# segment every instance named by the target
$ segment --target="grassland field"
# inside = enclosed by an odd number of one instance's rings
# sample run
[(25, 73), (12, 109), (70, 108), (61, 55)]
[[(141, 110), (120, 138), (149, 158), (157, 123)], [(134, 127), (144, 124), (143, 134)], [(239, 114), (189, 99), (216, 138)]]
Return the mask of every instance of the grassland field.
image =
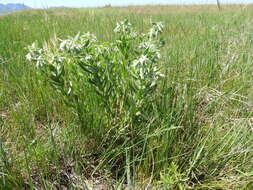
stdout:
[[(146, 189), (203, 189), (232, 190), (236, 189), (253, 190), (253, 45), (253, 5), (222, 5), (220, 10), (214, 5), (202, 6), (145, 6), (66, 9), (33, 10), (8, 14), (0, 16), (0, 190), (29, 189)], [(162, 59), (161, 63), (165, 76), (160, 83), (151, 109), (145, 110), (145, 120), (136, 124), (131, 130), (131, 135), (118, 133), (116, 129), (121, 127), (123, 129), (130, 125), (124, 117), (104, 119), (102, 107), (97, 107), (84, 114), (88, 130), (82, 131), (77, 115), (64, 101), (63, 97), (52, 88), (37, 71), (34, 65), (26, 60), (27, 46), (37, 41), (40, 46), (56, 37), (62, 39), (75, 35), (79, 32), (92, 32), (101, 41), (115, 41), (113, 30), (117, 22), (126, 18), (141, 32), (148, 31), (151, 21), (161, 21), (166, 26), (162, 35), (166, 46), (161, 50)]]

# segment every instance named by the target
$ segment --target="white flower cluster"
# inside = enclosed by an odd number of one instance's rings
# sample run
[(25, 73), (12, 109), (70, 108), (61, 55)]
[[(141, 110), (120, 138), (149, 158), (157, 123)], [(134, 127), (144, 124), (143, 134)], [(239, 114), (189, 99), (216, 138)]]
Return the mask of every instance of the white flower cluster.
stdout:
[(114, 30), (115, 33), (118, 33), (122, 35), (121, 37), (128, 39), (133, 39), (137, 37), (138, 36), (137, 32), (134, 31), (131, 23), (126, 19), (122, 21), (117, 23), (116, 26), (116, 28)]
[(132, 67), (135, 69), (133, 70), (136, 77), (136, 72), (140, 81), (138, 82), (139, 86), (140, 89), (144, 89), (149, 87), (153, 87), (161, 77), (165, 77), (164, 76), (158, 68), (158, 66), (154, 65), (153, 66), (153, 61), (150, 60), (147, 55), (141, 55), (140, 57), (134, 60), (133, 59)]
[(155, 22), (157, 23), (152, 23), (153, 25), (154, 26), (150, 29), (149, 34), (150, 38), (152, 38), (156, 37), (163, 32), (164, 28), (163, 24), (160, 22)]
[(132, 65), (133, 68), (134, 66), (134, 72), (136, 72), (139, 77), (140, 81), (138, 82), (140, 89), (152, 88), (156, 85), (158, 80), (162, 77), (164, 77), (159, 68), (158, 63), (161, 58), (160, 49), (159, 50), (160, 44), (160, 42), (156, 40), (159, 34), (163, 32), (163, 27), (162, 23), (153, 23), (153, 27), (152, 27), (147, 35), (143, 35), (143, 39), (139, 45), (138, 48), (141, 54), (140, 56), (133, 60)]
[(30, 52), (26, 55), (26, 59), (31, 62), (31, 61), (36, 62), (36, 66), (39, 67), (43, 66), (44, 64), (44, 49), (38, 48), (36, 43), (34, 43), (30, 46), (28, 46), (28, 51)]
[(86, 47), (91, 45), (92, 43), (97, 41), (96, 37), (92, 34), (88, 33), (86, 33), (82, 35), (81, 36), (80, 33), (73, 37), (74, 38), (70, 37), (69, 39), (65, 40), (61, 40), (60, 48), (59, 46), (60, 51), (65, 51), (74, 53), (78, 53), (83, 49)]
[(157, 44), (155, 42), (151, 41), (146, 41), (148, 42), (143, 42), (139, 45), (139, 49), (140, 49), (145, 52), (149, 52), (148, 53), (153, 60), (159, 60), (161, 57), (160, 51)]
[(141, 57), (137, 59), (134, 60), (132, 66), (135, 67), (141, 64), (141, 65), (145, 64), (149, 61), (150, 61), (146, 55), (141, 55)]
[(116, 24), (116, 28), (114, 30), (115, 33), (130, 33), (132, 30), (132, 24), (130, 22), (129, 23), (127, 19), (124, 20), (120, 22), (117, 22)]

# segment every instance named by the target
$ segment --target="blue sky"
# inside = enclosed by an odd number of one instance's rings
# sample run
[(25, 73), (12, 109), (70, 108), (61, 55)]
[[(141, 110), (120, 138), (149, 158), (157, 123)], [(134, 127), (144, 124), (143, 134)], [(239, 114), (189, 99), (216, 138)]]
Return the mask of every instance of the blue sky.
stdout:
[[(44, 8), (52, 6), (59, 6), (78, 7), (94, 7), (101, 6), (109, 4), (114, 5), (126, 5), (157, 4), (209, 4), (216, 3), (216, 0), (0, 0), (0, 3), (6, 4), (7, 3), (23, 3), (29, 6), (36, 8)], [(253, 3), (253, 0), (220, 0), (221, 3)]]

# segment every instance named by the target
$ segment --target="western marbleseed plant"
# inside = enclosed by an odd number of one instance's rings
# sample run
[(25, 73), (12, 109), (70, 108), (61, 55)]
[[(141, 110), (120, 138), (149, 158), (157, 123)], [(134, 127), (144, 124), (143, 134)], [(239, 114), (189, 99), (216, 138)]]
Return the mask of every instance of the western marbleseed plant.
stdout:
[[(107, 147), (109, 153), (110, 149), (117, 150), (115, 143), (118, 144), (119, 151), (111, 151), (112, 155), (117, 153), (118, 156), (113, 155), (107, 156), (115, 158), (112, 162), (116, 163), (119, 156), (125, 157), (125, 153), (132, 151), (132, 156), (135, 155), (137, 147), (142, 147), (146, 140), (144, 135), (136, 135), (145, 132), (140, 124), (147, 122), (148, 114), (147, 110), (152, 110), (153, 102), (155, 98), (155, 92), (159, 84), (159, 80), (164, 77), (161, 70), (161, 59), (160, 48), (164, 45), (164, 41), (159, 37), (163, 31), (163, 27), (162, 23), (154, 23), (148, 32), (139, 34), (135, 31), (131, 23), (127, 20), (118, 22), (114, 31), (116, 38), (113, 42), (99, 42), (94, 35), (88, 33), (82, 34), (78, 34), (65, 40), (56, 39), (47, 43), (40, 49), (35, 42), (28, 48), (29, 52), (26, 57), (28, 61), (33, 62), (38, 69), (38, 73), (44, 76), (43, 78), (63, 97), (66, 103), (78, 116), (81, 128), (86, 134), (92, 131), (103, 131), (101, 136), (104, 143), (103, 147)], [(97, 134), (90, 138), (97, 138)], [(98, 124), (93, 124), (98, 120)], [(96, 130), (93, 126), (97, 126)]]
[(159, 80), (163, 76), (159, 63), (161, 57), (160, 50), (164, 43), (159, 37), (163, 30), (163, 23), (154, 23), (148, 33), (144, 34), (138, 34), (127, 20), (118, 23), (114, 31), (118, 38), (113, 43), (105, 42), (99, 42), (94, 35), (87, 33), (82, 35), (78, 34), (65, 40), (55, 40), (52, 44), (48, 43), (42, 48), (38, 48), (35, 42), (28, 48), (29, 52), (25, 58), (30, 61), (35, 63), (39, 71), (44, 75), (47, 80), (61, 95), (65, 97), (67, 103), (73, 107), (79, 115), (82, 126), (85, 127), (82, 119), (84, 109), (92, 109), (85, 106), (89, 100), (86, 93), (91, 93), (93, 99), (95, 95), (100, 101), (98, 106), (104, 106), (105, 110), (105, 114), (112, 114), (115, 116), (123, 112), (135, 113), (135, 115), (140, 115), (152, 99)]

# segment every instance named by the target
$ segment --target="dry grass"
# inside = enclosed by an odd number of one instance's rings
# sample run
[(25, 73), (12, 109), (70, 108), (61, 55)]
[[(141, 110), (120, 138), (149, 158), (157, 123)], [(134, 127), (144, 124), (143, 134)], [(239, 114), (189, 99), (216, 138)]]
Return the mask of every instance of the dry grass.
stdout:
[(189, 13), (209, 13), (222, 11), (223, 12), (238, 11), (242, 11), (249, 10), (253, 9), (253, 5), (251, 4), (247, 5), (240, 4), (236, 5), (221, 5), (221, 11), (217, 5), (175, 5), (165, 6), (161, 5), (155, 6), (148, 5), (144, 6), (137, 6), (117, 7), (112, 7), (106, 6), (101, 9), (112, 9), (122, 11), (138, 13), (143, 14), (170, 14)]

